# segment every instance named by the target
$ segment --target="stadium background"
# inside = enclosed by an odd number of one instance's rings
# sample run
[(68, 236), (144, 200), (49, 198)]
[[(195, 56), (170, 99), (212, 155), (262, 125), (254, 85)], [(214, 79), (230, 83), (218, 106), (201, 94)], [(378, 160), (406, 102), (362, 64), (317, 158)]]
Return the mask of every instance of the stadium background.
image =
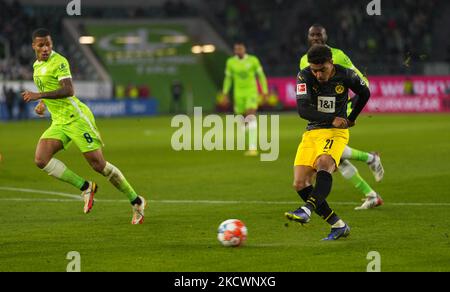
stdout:
[[(65, 270), (65, 254), (70, 250), (81, 250), (85, 270), (216, 271), (361, 271), (365, 269), (367, 251), (378, 250), (383, 256), (383, 271), (450, 271), (448, 251), (449, 162), (450, 60), (450, 3), (445, 0), (381, 0), (381, 16), (368, 16), (365, 9), (370, 0), (270, 0), (266, 1), (220, 0), (81, 1), (81, 16), (67, 16), (66, 6), (71, 1), (33, 0), (0, 0), (0, 204), (1, 214), (0, 271), (33, 270)], [(356, 148), (381, 151), (386, 171), (386, 180), (375, 186), (387, 203), (382, 208), (364, 213), (354, 212), (352, 202), (357, 203), (358, 193), (337, 175), (332, 196), (338, 212), (350, 220), (354, 233), (350, 239), (332, 247), (320, 245), (316, 241), (329, 230), (317, 220), (307, 232), (284, 226), (283, 212), (295, 206), (296, 194), (291, 190), (292, 160), (305, 124), (295, 113), (294, 85), (300, 58), (307, 49), (306, 30), (316, 22), (327, 27), (329, 45), (342, 49), (370, 80), (373, 95), (352, 134), (352, 143)], [(73, 193), (66, 185), (48, 178), (32, 165), (35, 143), (49, 123), (48, 119), (37, 121), (32, 104), (24, 105), (19, 94), (22, 89), (34, 89), (32, 74), (33, 54), (30, 35), (36, 27), (47, 27), (52, 33), (55, 49), (70, 61), (77, 96), (92, 108), (107, 145), (106, 154), (123, 168), (132, 182), (152, 200), (152, 216), (143, 229), (129, 230), (126, 206), (114, 189), (90, 171), (75, 148), (59, 155), (75, 170), (102, 181), (102, 195), (97, 206), (99, 211), (87, 219), (78, 214), (71, 197), (55, 198), (48, 192)], [(191, 113), (194, 106), (201, 106), (205, 112), (227, 112), (220, 102), (225, 60), (231, 53), (234, 39), (246, 40), (249, 53), (259, 56), (269, 81), (271, 92), (269, 102), (260, 106), (264, 112), (281, 113), (280, 160), (269, 164), (243, 159), (242, 153), (210, 152), (174, 152), (170, 147), (170, 119), (174, 113)], [(249, 243), (246, 248), (232, 251), (220, 249), (215, 238), (217, 224), (235, 215), (249, 224)], [(173, 93), (182, 84), (181, 104), (178, 109), (172, 105)], [(131, 242), (142, 250), (142, 255), (135, 256), (131, 250), (122, 250)], [(365, 166), (360, 166), (361, 175), (370, 180), (371, 175)], [(21, 204), (23, 215), (17, 216), (16, 202)]]
[[(445, 1), (383, 1), (381, 16), (369, 16), (366, 12), (367, 1), (224, 1), (130, 1), (124, 4), (119, 1), (85, 1), (81, 3), (81, 16), (67, 16), (66, 6), (71, 1), (0, 1), (1, 10), (0, 53), (0, 86), (2, 90), (2, 119), (9, 119), (8, 110), (13, 107), (13, 118), (25, 117), (18, 93), (21, 86), (31, 87), (33, 52), (30, 48), (30, 32), (36, 27), (47, 27), (53, 32), (56, 50), (69, 58), (79, 98), (90, 100), (141, 100), (141, 114), (167, 113), (170, 109), (173, 82), (182, 84), (182, 111), (191, 112), (193, 106), (201, 106), (208, 111), (219, 109), (225, 59), (231, 54), (233, 40), (244, 39), (249, 51), (259, 56), (270, 82), (271, 98), (262, 109), (283, 110), (295, 108), (294, 77), (298, 69), (298, 60), (307, 49), (306, 32), (311, 24), (319, 22), (328, 28), (329, 44), (342, 49), (349, 55), (355, 65), (371, 79), (374, 94), (367, 110), (386, 112), (446, 111), (448, 102), (450, 45), (447, 35), (449, 6)], [(114, 103), (96, 105), (97, 115), (119, 115), (135, 113), (124, 109), (132, 107)], [(201, 53), (204, 45), (213, 45), (207, 53)], [(85, 36), (93, 37), (86, 45)], [(15, 93), (7, 94), (10, 87)]]

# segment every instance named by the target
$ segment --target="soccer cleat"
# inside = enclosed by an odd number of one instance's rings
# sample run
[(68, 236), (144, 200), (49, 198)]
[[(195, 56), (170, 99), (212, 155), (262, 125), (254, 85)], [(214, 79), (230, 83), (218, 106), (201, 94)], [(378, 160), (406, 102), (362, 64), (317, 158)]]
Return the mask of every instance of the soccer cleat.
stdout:
[(135, 225), (139, 224), (143, 224), (144, 220), (144, 211), (146, 207), (147, 203), (145, 199), (143, 197), (139, 196), (139, 197), (141, 200), (141, 204), (136, 204), (132, 206), (133, 212), (132, 224)]
[(384, 174), (384, 169), (381, 163), (381, 159), (379, 154), (375, 152), (371, 152), (371, 153), (374, 157), (374, 159), (370, 162), (368, 163), (369, 167), (373, 174), (375, 178), (376, 182), (380, 182), (383, 178)]
[(361, 206), (355, 208), (355, 210), (365, 210), (375, 208), (384, 204), (384, 202), (382, 198), (377, 193), (375, 197), (367, 197), (364, 199), (362, 199), (363, 203)]
[(98, 187), (96, 183), (94, 182), (89, 182), (89, 186), (82, 194), (84, 201), (84, 213), (86, 214), (90, 212), (94, 204), (94, 196), (98, 189)]
[(331, 228), (331, 231), (330, 234), (325, 238), (321, 240), (325, 241), (333, 241), (338, 239), (342, 237), (344, 238), (349, 236), (350, 234), (350, 228), (346, 223), (345, 226), (340, 228)]
[(290, 211), (285, 213), (286, 218), (292, 221), (295, 221), (299, 223), (304, 224), (308, 223), (310, 221), (310, 217), (303, 208), (300, 208), (294, 211)]
[(249, 150), (247, 151), (246, 151), (244, 155), (247, 156), (251, 157), (255, 157), (259, 155), (259, 152), (256, 150)]

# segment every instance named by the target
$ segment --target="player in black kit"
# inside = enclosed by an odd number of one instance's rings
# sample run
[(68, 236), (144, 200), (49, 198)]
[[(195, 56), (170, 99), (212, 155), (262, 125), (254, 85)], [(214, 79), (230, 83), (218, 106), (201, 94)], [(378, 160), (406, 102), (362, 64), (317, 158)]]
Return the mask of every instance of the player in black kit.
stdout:
[[(288, 219), (304, 224), (310, 222), (311, 212), (315, 212), (331, 225), (331, 233), (323, 240), (335, 240), (349, 235), (350, 229), (329, 206), (326, 199), (331, 191), (332, 183), (332, 173), (337, 170), (343, 151), (349, 140), (349, 132), (348, 128), (354, 126), (356, 119), (363, 109), (370, 96), (370, 92), (365, 82), (352, 70), (333, 64), (331, 49), (324, 45), (313, 45), (307, 54), (310, 66), (299, 72), (297, 80), (297, 104), (299, 115), (309, 121), (306, 132), (304, 133), (296, 155), (294, 166), (294, 186), (301, 198), (305, 201), (305, 205), (294, 211), (285, 213)], [(347, 117), (348, 90), (350, 89), (359, 97), (351, 113)], [(313, 177), (316, 176), (316, 183), (313, 188)]]

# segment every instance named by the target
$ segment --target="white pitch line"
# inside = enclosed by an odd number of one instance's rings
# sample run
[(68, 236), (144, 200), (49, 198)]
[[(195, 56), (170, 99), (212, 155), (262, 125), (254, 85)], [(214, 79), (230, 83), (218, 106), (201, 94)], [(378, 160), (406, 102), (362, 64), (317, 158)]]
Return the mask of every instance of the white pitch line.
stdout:
[(82, 198), (80, 195), (76, 195), (65, 193), (50, 191), (39, 190), (33, 189), (16, 188), (10, 187), (0, 187), (0, 191), (2, 190), (6, 191), (19, 192), (26, 193), (41, 194), (52, 195), (70, 198), (78, 200), (82, 200)]
[[(31, 198), (0, 198), (0, 201), (19, 201), (42, 202), (76, 202), (82, 200), (81, 196), (65, 193), (41, 190), (6, 187), (0, 187), (0, 191), (6, 191), (23, 193), (27, 193), (51, 195), (65, 197), (71, 199), (51, 199), (45, 198), (41, 199)], [(272, 205), (294, 205), (299, 203), (299, 201), (257, 201), (217, 200), (148, 200), (149, 203), (174, 204), (210, 204), (214, 205), (235, 204)], [(450, 203), (416, 203), (394, 202), (392, 203), (385, 203), (386, 205), (399, 206), (450, 206)], [(102, 199), (100, 200), (96, 199), (97, 202), (108, 203), (124, 203), (129, 201), (127, 200), (118, 200)], [(354, 206), (359, 204), (355, 202), (328, 202), (333, 205), (347, 205)]]

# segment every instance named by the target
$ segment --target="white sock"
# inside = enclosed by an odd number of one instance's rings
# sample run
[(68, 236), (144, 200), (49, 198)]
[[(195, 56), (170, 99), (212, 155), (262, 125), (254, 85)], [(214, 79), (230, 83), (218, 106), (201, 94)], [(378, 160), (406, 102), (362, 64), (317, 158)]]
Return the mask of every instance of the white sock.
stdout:
[(107, 161), (104, 169), (102, 172), (103, 175), (114, 185), (118, 187), (124, 180), (125, 179), (123, 175), (119, 169), (110, 163), (108, 162)]
[(257, 149), (257, 131), (258, 131), (257, 127), (258, 127), (256, 119), (252, 119), (248, 122), (249, 140), (249, 150), (256, 151)]
[(345, 226), (345, 221), (344, 223), (341, 219), (333, 225), (332, 224), (332, 228), (341, 228)]
[(341, 157), (341, 159), (351, 159), (351, 157), (352, 151), (350, 147), (346, 146), (344, 149), (343, 153)]
[(302, 209), (309, 215), (307, 216), (311, 216), (311, 210), (310, 210), (306, 207), (302, 207)]
[(356, 168), (349, 160), (346, 159), (342, 161), (338, 168), (339, 171), (345, 179), (349, 180), (350, 179), (358, 173), (358, 171)]
[(61, 178), (64, 172), (67, 168), (64, 163), (58, 160), (59, 159), (52, 158), (49, 162), (43, 169), (47, 174), (56, 178)]

